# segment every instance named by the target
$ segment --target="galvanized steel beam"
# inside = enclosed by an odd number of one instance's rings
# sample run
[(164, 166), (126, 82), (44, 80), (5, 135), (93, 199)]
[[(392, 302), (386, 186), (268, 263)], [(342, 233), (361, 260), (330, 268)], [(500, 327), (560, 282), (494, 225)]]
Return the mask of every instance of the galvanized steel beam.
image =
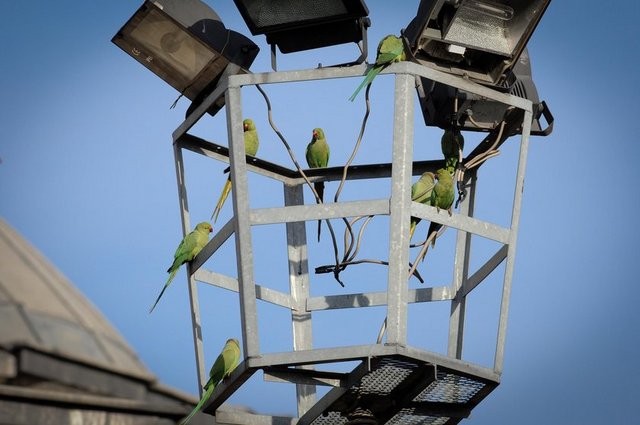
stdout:
[[(305, 221), (295, 221), (286, 223), (288, 266), (289, 264), (289, 278), (291, 298), (291, 314), (294, 351), (313, 349), (312, 328), (312, 320), (311, 313), (305, 310), (305, 301), (310, 297), (310, 285)], [(304, 415), (316, 402), (316, 387), (312, 385), (296, 385), (296, 392), (298, 416)], [(284, 202), (286, 207), (304, 205), (303, 185), (291, 186), (284, 185)], [(300, 366), (304, 368), (313, 368), (310, 366)]]
[(471, 276), (465, 280), (463, 288), (462, 288), (464, 296), (468, 295), (473, 290), (497, 268), (507, 256), (508, 249), (508, 245), (503, 245), (494, 255)]
[(393, 138), (392, 153), (392, 167), (390, 211), (387, 306), (387, 344), (406, 345), (408, 273), (407, 266), (409, 262), (409, 227), (411, 211), (411, 195), (409, 190), (411, 186), (413, 147), (414, 104), (413, 100), (414, 78), (407, 74), (398, 74), (395, 81)]
[[(196, 282), (193, 276), (193, 264), (188, 263), (187, 267), (189, 298), (192, 323), (192, 330), (197, 374), (198, 378), (200, 395), (202, 395), (202, 388), (206, 383), (208, 379), (205, 369), (204, 358), (204, 353), (199, 306)], [(173, 146), (180, 211), (183, 233), (183, 237), (187, 235), (191, 230), (190, 222), (184, 170), (184, 164), (181, 149), (174, 144)]]
[(235, 233), (236, 222), (235, 218), (231, 218), (209, 241), (191, 262), (191, 267), (192, 273), (199, 270), (202, 266), (226, 241), (230, 237)]
[[(237, 279), (210, 271), (205, 269), (199, 269), (195, 274), (195, 279), (200, 282), (235, 292), (239, 292), (239, 284)], [(287, 294), (270, 288), (269, 287), (256, 284), (255, 286), (256, 298), (263, 301), (289, 309), (293, 308), (292, 307), (291, 297)]]
[[(448, 355), (458, 359), (462, 359), (462, 353), (464, 329), (464, 323), (466, 307), (466, 296), (461, 290), (467, 279), (470, 259), (472, 234), (459, 230), (458, 229), (456, 241), (456, 250), (454, 262), (454, 269), (452, 285), (452, 291), (455, 295), (451, 303), (448, 345)], [(459, 211), (460, 217), (473, 217), (477, 179), (474, 172), (469, 178), (470, 184), (470, 194), (461, 202)]]
[(262, 225), (282, 223), (302, 222), (306, 221), (322, 219), (328, 219), (357, 216), (362, 215), (388, 215), (390, 210), (388, 198), (379, 200), (359, 201), (288, 206), (276, 208), (268, 208), (254, 209), (249, 212), (249, 218), (251, 225)]
[(410, 207), (412, 216), (442, 224), (450, 227), (477, 235), (502, 243), (508, 243), (511, 231), (507, 228), (470, 217), (467, 217), (460, 214), (455, 214), (449, 215), (445, 209), (438, 212), (436, 208), (428, 205), (412, 202)]
[[(323, 296), (311, 297), (307, 299), (306, 306), (307, 311), (319, 311), (337, 309), (382, 306), (387, 304), (387, 292), (371, 292), (369, 293), (346, 294)], [(453, 298), (450, 286), (435, 287), (412, 289), (408, 289), (407, 303), (415, 303), (450, 300)]]
[(244, 346), (244, 357), (248, 358), (260, 355), (259, 343), (255, 285), (253, 266), (253, 254), (249, 213), (249, 198), (247, 169), (245, 160), (246, 156), (242, 123), (241, 97), (240, 88), (229, 88), (226, 93), (227, 121), (229, 140), (229, 148), (231, 161), (230, 172), (233, 190), (231, 192), (235, 222), (235, 240), (240, 298), (240, 306), (242, 330)]
[(524, 184), (525, 175), (531, 125), (533, 117), (531, 111), (529, 110), (524, 113), (523, 129), (522, 133), (514, 193), (513, 206), (511, 222), (511, 230), (508, 242), (508, 247), (499, 319), (497, 336), (496, 351), (494, 363), (494, 368), (496, 372), (501, 373), (503, 369), (505, 343), (507, 323), (510, 301), (510, 297), (515, 261), (516, 247), (517, 237), (520, 219), (520, 214)]

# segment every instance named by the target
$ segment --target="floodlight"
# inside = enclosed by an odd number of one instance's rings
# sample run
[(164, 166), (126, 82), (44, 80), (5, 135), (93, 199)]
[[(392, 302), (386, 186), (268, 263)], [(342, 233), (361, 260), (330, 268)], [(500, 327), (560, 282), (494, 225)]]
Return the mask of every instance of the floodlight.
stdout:
[(226, 29), (219, 16), (210, 8), (199, 0), (146, 0), (143, 4), (113, 38), (112, 42), (192, 101), (197, 99), (202, 100), (204, 94), (210, 93), (217, 84), (220, 76), (231, 62), (241, 68), (249, 68), (259, 50), (258, 46), (242, 34)]
[[(417, 90), (426, 126), (437, 126), (444, 129), (456, 127), (462, 130), (489, 132), (499, 124), (506, 115), (508, 105), (457, 89), (453, 87), (424, 78), (416, 77)], [(533, 120), (530, 134), (545, 136), (551, 133), (553, 126), (553, 117), (545, 102), (540, 102), (536, 88), (532, 78), (530, 59), (526, 47), (513, 68), (515, 80), (508, 93), (533, 101)], [(547, 125), (544, 129), (540, 118), (544, 116)], [(521, 132), (522, 128), (515, 128), (516, 134)]]
[(234, 0), (252, 35), (266, 34), (267, 42), (271, 47), (274, 55), (276, 45), (282, 53), (289, 53), (353, 42), (358, 43), (363, 42), (361, 49), (361, 55), (356, 62), (361, 63), (366, 57), (366, 28), (371, 25), (368, 16), (369, 11), (363, 0)]
[(453, 74), (466, 76), (480, 83), (508, 88), (513, 84), (514, 79), (510, 71), (517, 61), (551, 0), (421, 0), (416, 17), (410, 22), (404, 33), (410, 45), (413, 56), (422, 64)]

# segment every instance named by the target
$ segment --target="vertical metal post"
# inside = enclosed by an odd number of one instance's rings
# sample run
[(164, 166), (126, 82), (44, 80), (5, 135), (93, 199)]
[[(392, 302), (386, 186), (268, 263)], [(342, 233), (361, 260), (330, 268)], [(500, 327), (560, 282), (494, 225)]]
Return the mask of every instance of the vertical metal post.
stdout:
[[(448, 356), (462, 359), (462, 354), (464, 331), (464, 325), (466, 305), (466, 298), (462, 295), (461, 291), (468, 276), (472, 234), (458, 229), (456, 243), (456, 251), (454, 263), (454, 270), (452, 286), (452, 291), (455, 295), (451, 303), (448, 348)], [(475, 169), (468, 178), (469, 186), (469, 193), (467, 197), (460, 205), (459, 215), (473, 217), (474, 209), (477, 175)]]
[[(196, 282), (192, 274), (190, 263), (187, 266), (188, 283), (194, 347), (196, 358), (196, 364), (200, 395), (202, 395), (203, 387), (208, 379), (205, 369), (205, 365), (200, 316), (199, 305)], [(173, 146), (180, 207), (181, 219), (182, 223), (183, 237), (187, 235), (191, 230), (185, 180), (183, 158), (181, 149), (174, 142)]]
[(407, 74), (397, 74), (395, 81), (394, 108), (394, 128), (393, 135), (391, 189), (390, 207), (389, 258), (387, 301), (387, 323), (388, 327), (387, 344), (393, 344), (406, 345), (408, 280), (409, 244), (409, 231), (411, 198), (410, 193), (413, 155), (414, 117), (413, 91), (416, 78)]
[(521, 206), (528, 150), (529, 138), (532, 119), (532, 113), (530, 109), (524, 111), (524, 117), (522, 134), (516, 179), (510, 232), (505, 271), (497, 337), (496, 350), (496, 354), (494, 364), (494, 370), (498, 373), (502, 373), (503, 366), (506, 332), (511, 290), (514, 267)]
[[(312, 349), (312, 320), (311, 313), (306, 311), (306, 303), (310, 293), (310, 281), (309, 277), (306, 232), (305, 222), (286, 223), (291, 301), (292, 317), (293, 345), (294, 351)], [(316, 387), (311, 385), (303, 385), (296, 385), (298, 417), (302, 417), (316, 402)], [(303, 190), (303, 185), (290, 186), (285, 184), (284, 189), (285, 206), (304, 205)], [(301, 366), (302, 368), (313, 369), (313, 366)]]
[(251, 228), (249, 218), (249, 201), (248, 182), (243, 131), (240, 87), (231, 87), (226, 91), (227, 121), (229, 140), (230, 174), (232, 183), (232, 197), (235, 220), (235, 230), (236, 255), (238, 274), (242, 333), (244, 344), (244, 357), (249, 358), (259, 355), (259, 342), (255, 282), (253, 266), (253, 256), (251, 234)]

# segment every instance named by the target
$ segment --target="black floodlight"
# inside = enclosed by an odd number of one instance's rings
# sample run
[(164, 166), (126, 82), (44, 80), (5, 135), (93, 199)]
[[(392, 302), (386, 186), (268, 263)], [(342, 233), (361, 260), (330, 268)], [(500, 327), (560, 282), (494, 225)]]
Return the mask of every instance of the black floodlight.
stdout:
[[(220, 76), (230, 63), (237, 65), (235, 73), (239, 72), (238, 67), (248, 69), (259, 51), (259, 47), (242, 34), (226, 29), (219, 16), (209, 7), (199, 0), (147, 0), (118, 32), (111, 41), (196, 104), (215, 88)], [(218, 105), (208, 111), (214, 114), (223, 105)]]
[[(424, 78), (416, 78), (418, 95), (426, 125), (439, 127), (445, 129), (456, 127), (462, 130), (489, 132), (501, 122), (507, 113), (508, 105), (473, 94), (459, 90), (453, 87)], [(553, 117), (544, 101), (540, 102), (536, 88), (532, 78), (530, 61), (527, 48), (522, 53), (513, 69), (515, 80), (508, 93), (533, 101), (534, 110), (531, 134), (545, 136), (551, 133), (553, 126)], [(540, 119), (543, 115), (547, 125), (544, 129)], [(518, 127), (513, 134), (521, 133), (522, 129)]]
[(481, 83), (507, 88), (515, 81), (510, 71), (517, 61), (551, 0), (421, 0), (417, 15), (410, 23), (404, 32), (410, 45), (413, 55), (420, 63), (440, 70), (458, 75), (464, 75)]
[(366, 29), (370, 24), (368, 17), (369, 11), (363, 0), (234, 0), (236, 5), (250, 30), (253, 35), (265, 34), (274, 53), (276, 44), (282, 53), (289, 53), (347, 43), (358, 43), (363, 42), (363, 53), (358, 60), (362, 62), (366, 56)]

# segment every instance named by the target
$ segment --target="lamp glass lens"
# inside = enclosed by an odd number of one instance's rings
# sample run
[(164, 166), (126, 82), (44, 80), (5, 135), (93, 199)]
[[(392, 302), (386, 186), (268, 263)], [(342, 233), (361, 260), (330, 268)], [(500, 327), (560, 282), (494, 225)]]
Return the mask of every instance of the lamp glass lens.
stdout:
[(159, 11), (152, 9), (140, 23), (130, 34), (135, 43), (140, 45), (136, 48), (140, 53), (146, 55), (145, 60), (150, 63), (157, 58), (161, 59), (183, 76), (187, 80), (193, 80), (198, 74), (214, 57), (214, 53), (197, 40), (190, 33), (162, 15)]
[(464, 2), (458, 9), (450, 25), (445, 38), (446, 41), (481, 50), (495, 53), (506, 56), (510, 56), (515, 46), (508, 37), (508, 29), (510, 20), (505, 19), (497, 13), (487, 13), (487, 11), (498, 11), (494, 5), (492, 8), (486, 7), (479, 7), (484, 2), (474, 1), (468, 7)]

